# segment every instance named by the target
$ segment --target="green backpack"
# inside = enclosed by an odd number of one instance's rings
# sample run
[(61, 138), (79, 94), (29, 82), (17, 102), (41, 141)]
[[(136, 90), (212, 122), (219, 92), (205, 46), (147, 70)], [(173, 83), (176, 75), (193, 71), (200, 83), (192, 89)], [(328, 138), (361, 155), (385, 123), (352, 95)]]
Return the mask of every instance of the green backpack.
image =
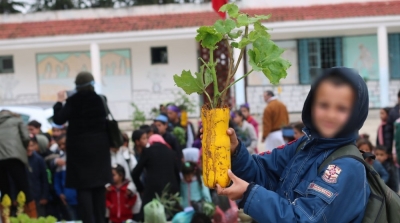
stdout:
[[(380, 177), (373, 167), (367, 163), (365, 161), (361, 153), (355, 145), (350, 144), (340, 148), (335, 151), (325, 159), (323, 163), (318, 167), (318, 173), (322, 172), (332, 161), (343, 158), (348, 157), (352, 158), (360, 162), (365, 166), (367, 178), (370, 188), (371, 192), (362, 223), (392, 223), (400, 221), (400, 199), (399, 195), (389, 188)], [(304, 141), (297, 149), (295, 153), (299, 152), (305, 143)]]

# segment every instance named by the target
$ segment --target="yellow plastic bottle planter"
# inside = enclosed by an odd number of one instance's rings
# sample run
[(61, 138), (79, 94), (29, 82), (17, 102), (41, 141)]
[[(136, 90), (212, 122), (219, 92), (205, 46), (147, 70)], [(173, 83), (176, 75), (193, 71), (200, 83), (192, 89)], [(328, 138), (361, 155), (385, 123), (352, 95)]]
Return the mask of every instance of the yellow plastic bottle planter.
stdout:
[(201, 114), (201, 118), (203, 125), (202, 154), (203, 178), (205, 185), (209, 188), (215, 188), (217, 183), (224, 188), (228, 186), (230, 182), (227, 172), (231, 167), (230, 140), (226, 132), (229, 126), (229, 108), (222, 108), (210, 109), (206, 106), (203, 106)]
[(186, 110), (182, 110), (181, 113), (181, 119), (180, 123), (182, 127), (186, 127), (188, 123), (188, 115)]

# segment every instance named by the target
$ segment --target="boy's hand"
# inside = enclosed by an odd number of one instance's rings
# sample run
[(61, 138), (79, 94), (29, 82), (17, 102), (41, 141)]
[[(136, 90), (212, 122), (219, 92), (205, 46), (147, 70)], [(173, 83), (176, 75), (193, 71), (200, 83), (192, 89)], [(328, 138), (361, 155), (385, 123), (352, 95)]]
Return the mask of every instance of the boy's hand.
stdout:
[(220, 195), (224, 195), (228, 197), (229, 199), (234, 200), (238, 200), (242, 198), (244, 194), (248, 187), (249, 183), (235, 176), (231, 170), (228, 170), (228, 174), (233, 183), (230, 187), (226, 188), (222, 188), (221, 186), (217, 184), (217, 193)]
[[(230, 138), (230, 143), (231, 147), (230, 145), (231, 154), (233, 154), (234, 153), (236, 149), (239, 144), (239, 142), (236, 135), (235, 130), (233, 128), (229, 128), (226, 133), (227, 133), (227, 134)], [(202, 140), (203, 136), (203, 129), (200, 129), (200, 133), (201, 133), (200, 137)]]

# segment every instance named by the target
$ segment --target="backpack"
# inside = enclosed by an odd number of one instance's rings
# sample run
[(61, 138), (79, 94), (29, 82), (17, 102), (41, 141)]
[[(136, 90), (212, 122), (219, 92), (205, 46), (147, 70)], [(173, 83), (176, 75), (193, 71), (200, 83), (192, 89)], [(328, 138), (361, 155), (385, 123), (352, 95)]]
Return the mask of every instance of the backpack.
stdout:
[[(364, 217), (362, 223), (389, 223), (398, 222), (400, 218), (400, 197), (392, 190), (386, 185), (379, 175), (372, 166), (366, 163), (361, 153), (355, 145), (352, 144), (341, 147), (328, 156), (318, 168), (318, 173), (322, 172), (328, 165), (330, 163), (335, 160), (347, 157), (352, 158), (358, 161), (363, 164), (366, 170), (367, 180), (370, 187), (371, 192), (365, 212)], [(306, 142), (302, 142), (295, 152), (298, 153), (305, 143)]]

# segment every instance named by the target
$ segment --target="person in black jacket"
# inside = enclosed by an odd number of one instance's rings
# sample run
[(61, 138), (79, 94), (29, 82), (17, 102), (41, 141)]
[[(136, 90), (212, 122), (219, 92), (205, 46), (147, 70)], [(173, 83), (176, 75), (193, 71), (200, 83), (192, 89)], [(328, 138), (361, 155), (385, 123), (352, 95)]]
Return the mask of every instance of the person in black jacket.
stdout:
[(400, 118), (400, 91), (399, 89), (398, 96), (398, 101), (396, 105), (390, 110), (387, 121), (388, 127), (386, 133), (387, 131), (388, 137), (389, 142), (390, 140), (390, 145), (388, 145), (387, 149), (391, 151), (392, 147), (393, 140), (400, 140), (400, 139), (394, 139), (394, 124), (397, 119)]
[[(154, 198), (156, 197), (156, 193), (161, 196), (163, 190), (169, 183), (169, 193), (174, 194), (180, 191), (179, 184), (179, 169), (176, 154), (160, 135), (154, 134), (149, 139), (150, 147), (143, 150), (140, 160), (134, 169), (132, 173), (133, 180), (139, 192), (143, 193), (142, 204), (142, 208)], [(145, 185), (143, 185), (140, 178), (144, 170), (146, 170)]]
[[(77, 190), (78, 210), (80, 218), (85, 223), (105, 223), (105, 210), (106, 192), (105, 185), (112, 180), (111, 171), (110, 144), (106, 128), (106, 113), (102, 98), (94, 92), (94, 79), (91, 73), (86, 72), (82, 72), (77, 75), (75, 82), (76, 86), (76, 93), (67, 99), (65, 91), (58, 93), (58, 101), (54, 106), (54, 115), (53, 120), (55, 124), (62, 125), (68, 121), (68, 126), (66, 147), (68, 154), (66, 176), (66, 187), (75, 189)], [(66, 100), (66, 104), (62, 104)]]
[(154, 121), (154, 125), (157, 127), (158, 131), (158, 132), (176, 153), (179, 161), (180, 159), (182, 163), (183, 161), (183, 157), (182, 148), (179, 144), (176, 138), (168, 131), (167, 132), (168, 126), (168, 119), (167, 117), (163, 115), (158, 115)]
[(29, 165), (30, 169), (28, 171), (28, 176), (31, 192), (36, 203), (37, 213), (38, 217), (46, 217), (46, 206), (48, 202), (49, 196), (49, 186), (46, 165), (43, 159), (40, 155), (35, 152), (39, 150), (38, 142), (36, 136), (32, 136), (30, 140), (29, 145), (27, 151)]
[(391, 152), (388, 151), (385, 147), (381, 146), (376, 146), (375, 151), (376, 159), (381, 163), (389, 174), (389, 179), (386, 184), (387, 186), (397, 193), (399, 190), (399, 181), (398, 170), (395, 165), (393, 159)]
[(393, 135), (393, 130), (392, 125), (391, 125), (387, 123), (388, 119), (389, 111), (390, 113), (391, 108), (387, 107), (386, 108), (382, 108), (380, 111), (380, 115), (381, 123), (378, 128), (377, 136), (376, 141), (376, 145), (379, 146), (383, 146), (388, 149), (388, 150), (391, 154), (392, 148), (392, 140), (394, 140), (390, 137)]

